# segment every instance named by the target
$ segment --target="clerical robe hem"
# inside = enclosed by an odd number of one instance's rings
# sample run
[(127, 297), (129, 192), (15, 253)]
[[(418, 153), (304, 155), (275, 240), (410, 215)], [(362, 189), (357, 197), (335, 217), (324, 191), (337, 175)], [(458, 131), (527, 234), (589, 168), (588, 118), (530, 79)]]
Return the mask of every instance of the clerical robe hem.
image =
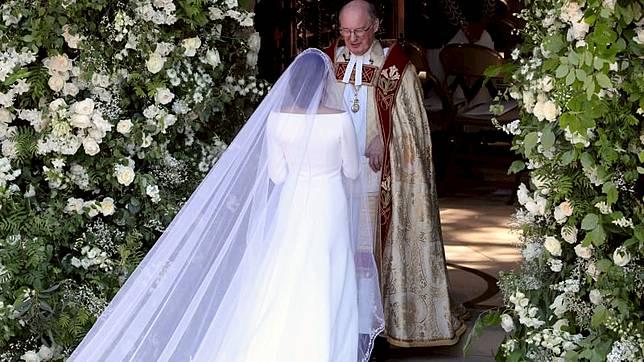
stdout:
[(394, 346), (399, 347), (427, 347), (450, 346), (454, 345), (459, 342), (460, 338), (464, 333), (467, 329), (467, 326), (463, 320), (460, 320), (461, 324), (459, 328), (454, 332), (454, 337), (450, 339), (430, 340), (425, 341), (411, 340), (400, 340), (393, 337), (387, 335), (387, 339), (388, 343)]

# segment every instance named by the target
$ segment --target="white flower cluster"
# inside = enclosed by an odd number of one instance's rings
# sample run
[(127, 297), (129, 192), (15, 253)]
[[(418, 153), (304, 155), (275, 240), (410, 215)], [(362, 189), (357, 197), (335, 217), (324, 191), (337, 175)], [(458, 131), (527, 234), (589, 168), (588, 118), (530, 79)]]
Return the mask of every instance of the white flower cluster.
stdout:
[(64, 213), (75, 213), (81, 215), (85, 214), (89, 217), (92, 218), (100, 214), (107, 216), (114, 214), (115, 210), (114, 200), (110, 197), (106, 197), (101, 201), (93, 200), (85, 201), (81, 198), (68, 198), (67, 203), (64, 209)]
[(546, 216), (546, 211), (547, 199), (543, 197), (540, 191), (535, 191), (531, 197), (530, 193), (525, 184), (521, 183), (517, 192), (517, 195), (519, 203), (524, 206), (529, 213), (534, 216)]
[(172, 0), (145, 0), (137, 2), (136, 14), (145, 21), (160, 25), (166, 24), (167, 25), (173, 25), (177, 20), (176, 13), (175, 15), (176, 7)]
[(546, 323), (538, 318), (537, 314), (540, 310), (536, 307), (529, 305), (529, 299), (525, 295), (525, 294), (517, 290), (513, 295), (510, 296), (509, 301), (514, 304), (514, 311), (518, 314), (519, 318), (519, 323), (524, 325), (530, 328), (536, 328), (540, 327)]
[(543, 329), (536, 333), (530, 335), (526, 340), (527, 343), (544, 348), (548, 350), (561, 361), (563, 361), (562, 357), (567, 353), (565, 352), (574, 350), (578, 348), (578, 344), (584, 337), (580, 334), (573, 335), (568, 332), (562, 330), (561, 328), (568, 325), (568, 320), (562, 319), (556, 322), (552, 329)]
[(569, 42), (576, 41), (576, 47), (586, 46), (585, 37), (589, 30), (590, 26), (584, 19), (584, 12), (581, 5), (575, 2), (566, 2), (562, 7), (560, 11), (560, 17), (562, 21), (571, 25), (571, 26), (568, 30), (566, 37)]
[(201, 152), (202, 156), (198, 166), (198, 170), (206, 174), (219, 158), (226, 149), (227, 145), (221, 140), (217, 136), (212, 144), (200, 144), (201, 148)]
[(29, 362), (39, 362), (44, 361), (53, 360), (55, 356), (59, 353), (59, 347), (55, 345), (51, 347), (45, 345), (41, 345), (38, 352), (31, 350), (26, 352), (20, 357), (22, 361)]
[(255, 94), (261, 97), (268, 90), (263, 82), (258, 82), (255, 77), (251, 76), (248, 77), (248, 81), (244, 78), (236, 80), (231, 76), (225, 78), (226, 83), (223, 88), (228, 91), (234, 95), (238, 94), (244, 96), (250, 93)]
[(106, 271), (110, 271), (112, 268), (112, 261), (108, 257), (106, 252), (97, 247), (84, 246), (81, 250), (82, 257), (79, 259), (76, 257), (74, 257), (70, 260), (72, 265), (77, 268), (82, 268), (86, 270), (93, 266), (97, 265), (100, 268)]
[(159, 189), (157, 185), (148, 185), (146, 188), (146, 195), (150, 197), (150, 198), (153, 203), (157, 203), (161, 200), (159, 192)]
[(238, 22), (240, 26), (245, 27), (252, 27), (254, 24), (253, 18), (255, 13), (248, 13), (250, 12), (235, 10), (238, 6), (237, 0), (225, 0), (225, 7), (222, 9), (216, 1), (211, 0), (214, 5), (209, 8), (209, 15), (210, 19), (214, 21), (218, 21), (222, 20), (226, 17), (230, 17)]
[[(5, 50), (0, 47), (0, 82), (6, 81), (8, 76), (13, 73), (16, 67), (21, 67), (33, 63), (36, 59), (36, 54), (27, 49), (23, 49), (18, 53), (15, 48), (10, 47)], [(9, 103), (7, 99), (12, 99), (17, 94), (21, 94), (25, 92), (25, 87), (24, 80), (20, 80), (7, 94), (0, 93), (0, 104), (9, 107), (13, 104), (13, 102)]]
[(507, 123), (503, 125), (500, 125), (500, 129), (508, 134), (513, 135), (517, 135), (521, 134), (520, 124), (520, 120), (514, 120), (513, 122)]
[(620, 340), (613, 343), (611, 350), (606, 357), (606, 362), (626, 362), (642, 360), (642, 351), (633, 337), (626, 338), (628, 339), (623, 338)]
[(63, 37), (68, 46), (73, 49), (78, 49), (79, 47), (79, 43), (85, 38), (83, 37), (78, 35), (74, 35), (70, 33), (71, 28), (70, 28), (69, 24), (65, 24), (62, 29), (63, 29)]
[[(167, 129), (176, 123), (177, 119), (176, 115), (167, 112), (166, 110), (155, 105), (151, 105), (146, 108), (143, 113), (146, 119), (147, 124), (155, 127), (154, 135), (161, 133), (166, 133)], [(145, 148), (149, 147), (152, 141), (151, 135), (144, 134), (142, 141), (141, 147)], [(167, 94), (163, 94), (158, 97), (163, 100), (166, 100), (163, 98), (172, 98)]]
[(116, 32), (115, 41), (119, 42), (124, 39), (124, 38), (129, 32), (132, 25), (134, 25), (134, 22), (131, 17), (127, 15), (124, 11), (120, 10), (115, 14), (114, 24), (114, 28)]
[(14, 181), (17, 177), (21, 175), (21, 169), (17, 169), (13, 170), (9, 159), (3, 156), (0, 160), (0, 188), (6, 188), (7, 182)]
[(75, 102), (68, 107), (64, 100), (60, 98), (50, 103), (49, 108), (51, 119), (51, 132), (45, 138), (41, 138), (38, 142), (38, 153), (42, 155), (50, 153), (59, 153), (70, 155), (75, 154), (82, 144), (86, 155), (93, 156), (100, 152), (100, 144), (105, 136), (113, 127), (111, 123), (104, 119), (101, 110), (97, 107), (95, 102), (90, 98)]
[(0, 9), (0, 13), (2, 14), (2, 20), (6, 26), (17, 25), (22, 18), (22, 13), (16, 13), (11, 11), (16, 8), (17, 1), (13, 0), (4, 3)]

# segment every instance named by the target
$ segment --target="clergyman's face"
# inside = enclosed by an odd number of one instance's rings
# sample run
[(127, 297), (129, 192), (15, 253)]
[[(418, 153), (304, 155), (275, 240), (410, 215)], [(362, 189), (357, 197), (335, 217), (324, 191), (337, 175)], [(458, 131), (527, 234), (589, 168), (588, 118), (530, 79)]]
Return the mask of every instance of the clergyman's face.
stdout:
[(366, 10), (359, 8), (348, 8), (341, 12), (339, 19), (340, 21), (340, 31), (346, 46), (352, 54), (359, 55), (365, 54), (371, 46), (375, 38), (375, 34), (378, 29), (379, 23), (377, 19), (371, 19)]

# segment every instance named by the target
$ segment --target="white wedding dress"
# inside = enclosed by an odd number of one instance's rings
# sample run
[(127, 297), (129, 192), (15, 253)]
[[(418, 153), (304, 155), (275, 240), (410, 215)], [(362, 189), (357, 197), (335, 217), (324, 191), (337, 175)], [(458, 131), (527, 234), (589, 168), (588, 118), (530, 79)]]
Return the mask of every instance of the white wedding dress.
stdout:
[(343, 106), (331, 60), (319, 50), (309, 49), (298, 56), (279, 79), (211, 170), (125, 283), (69, 358), (70, 362), (102, 361), (243, 362), (367, 362), (376, 337), (384, 327), (378, 276), (373, 254), (370, 222), (362, 179), (358, 175), (360, 158), (353, 125)]
[[(333, 362), (356, 361), (358, 348), (358, 300), (354, 258), (350, 243), (346, 193), (344, 189), (342, 173), (352, 179), (357, 177), (358, 165), (355, 138), (350, 118), (347, 113), (320, 114), (313, 117), (294, 113), (280, 113), (268, 120), (267, 138), (269, 175), (274, 182), (288, 184), (289, 178), (298, 178), (294, 190), (283, 190), (277, 211), (277, 230), (270, 241), (269, 257), (264, 258), (265, 264), (260, 266), (246, 265), (255, 259), (251, 254), (242, 260), (239, 271), (256, 274), (236, 277), (240, 281), (252, 280), (257, 282), (247, 286), (243, 300), (233, 310), (232, 325), (222, 330), (214, 319), (195, 360), (207, 360), (208, 355), (216, 361), (281, 362)], [(306, 131), (314, 134), (304, 154), (298, 145)], [(213, 345), (211, 341), (222, 341), (220, 346)], [(289, 174), (289, 170), (299, 170), (298, 174)]]

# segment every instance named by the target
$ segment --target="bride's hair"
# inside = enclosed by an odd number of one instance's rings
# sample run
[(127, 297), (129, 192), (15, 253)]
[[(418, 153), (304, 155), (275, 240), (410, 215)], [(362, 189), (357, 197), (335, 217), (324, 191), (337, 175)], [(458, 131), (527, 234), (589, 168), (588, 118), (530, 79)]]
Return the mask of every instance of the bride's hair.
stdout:
[[(329, 71), (325, 62), (323, 54), (312, 52), (308, 52), (302, 54), (296, 58), (290, 68), (289, 89), (292, 98), (284, 105), (294, 107), (305, 109), (311, 106), (316, 97), (322, 101), (326, 92), (324, 85)], [(319, 101), (315, 106), (321, 105)]]

